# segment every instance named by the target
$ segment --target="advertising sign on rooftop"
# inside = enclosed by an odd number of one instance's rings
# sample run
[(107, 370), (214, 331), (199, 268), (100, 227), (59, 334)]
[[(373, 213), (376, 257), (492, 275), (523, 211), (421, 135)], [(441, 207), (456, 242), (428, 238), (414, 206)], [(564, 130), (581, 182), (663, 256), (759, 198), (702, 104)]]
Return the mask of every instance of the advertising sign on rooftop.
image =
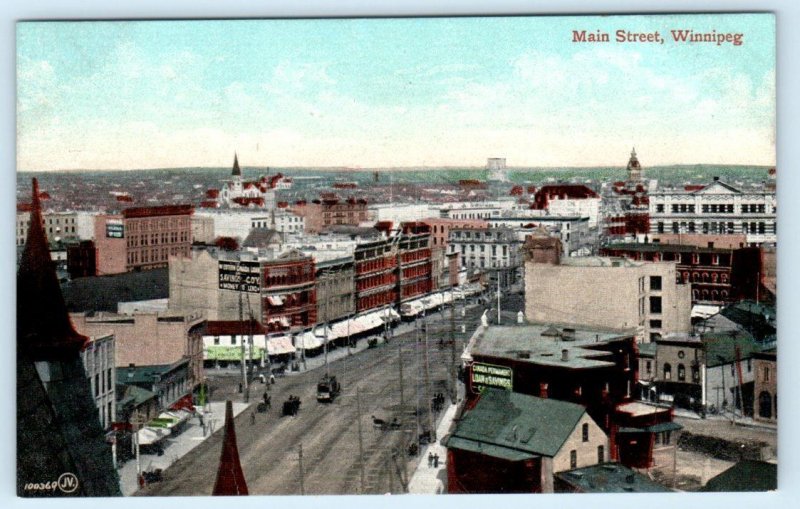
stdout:
[(486, 387), (493, 387), (510, 390), (513, 390), (513, 373), (512, 369), (507, 367), (480, 363), (475, 362), (472, 366), (472, 384), (473, 390), (478, 391)]
[(251, 293), (260, 293), (260, 266), (259, 262), (247, 261), (238, 262), (220, 261), (218, 270), (219, 284), (219, 289)]

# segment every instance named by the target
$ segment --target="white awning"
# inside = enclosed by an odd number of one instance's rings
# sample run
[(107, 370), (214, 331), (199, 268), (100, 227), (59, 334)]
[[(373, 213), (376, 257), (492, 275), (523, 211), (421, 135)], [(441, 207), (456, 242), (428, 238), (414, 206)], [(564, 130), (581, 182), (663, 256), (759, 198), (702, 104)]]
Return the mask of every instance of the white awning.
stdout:
[(319, 338), (311, 331), (307, 331), (299, 334), (295, 337), (295, 350), (309, 350), (313, 349), (318, 348), (323, 345), (323, 338)]
[(283, 305), (283, 297), (277, 295), (275, 296), (267, 296), (267, 298), (270, 304), (274, 306), (279, 306)]
[(158, 442), (167, 436), (171, 434), (169, 430), (164, 428), (159, 428), (145, 427), (137, 432), (138, 443), (141, 445), (150, 445)]
[(720, 306), (706, 305), (701, 305), (699, 304), (692, 307), (691, 318), (699, 318), (703, 319), (708, 318), (720, 312)]
[(294, 352), (295, 348), (292, 343), (291, 337), (287, 336), (280, 336), (276, 337), (270, 337), (267, 341), (267, 355), (280, 355)]

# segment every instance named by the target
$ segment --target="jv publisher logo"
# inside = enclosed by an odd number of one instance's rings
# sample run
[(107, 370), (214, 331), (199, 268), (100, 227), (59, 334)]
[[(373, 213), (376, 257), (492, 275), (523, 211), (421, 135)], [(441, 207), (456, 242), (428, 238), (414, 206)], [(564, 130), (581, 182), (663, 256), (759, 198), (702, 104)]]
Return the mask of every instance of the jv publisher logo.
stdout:
[(56, 481), (51, 481), (40, 483), (26, 483), (24, 487), (25, 491), (48, 492), (46, 491), (54, 492), (58, 490), (66, 494), (73, 493), (78, 489), (79, 483), (77, 476), (72, 473), (68, 472), (60, 475)]

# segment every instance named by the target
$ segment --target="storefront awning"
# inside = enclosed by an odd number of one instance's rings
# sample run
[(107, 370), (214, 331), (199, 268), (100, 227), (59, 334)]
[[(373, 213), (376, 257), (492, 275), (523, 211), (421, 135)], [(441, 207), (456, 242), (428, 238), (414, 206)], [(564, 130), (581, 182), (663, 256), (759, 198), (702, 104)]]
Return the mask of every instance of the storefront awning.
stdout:
[(279, 306), (283, 305), (283, 296), (279, 296), (275, 295), (277, 296), (267, 296), (268, 301), (271, 305), (275, 306)]
[(151, 445), (160, 441), (171, 434), (167, 428), (159, 428), (145, 427), (137, 432), (138, 443), (141, 445)]
[(323, 345), (323, 338), (318, 337), (311, 331), (307, 331), (299, 334), (295, 337), (295, 350), (301, 351), (302, 350), (310, 350), (318, 348)]
[(271, 356), (292, 353), (296, 350), (292, 343), (291, 337), (287, 336), (279, 336), (277, 337), (271, 337), (267, 339), (267, 354)]

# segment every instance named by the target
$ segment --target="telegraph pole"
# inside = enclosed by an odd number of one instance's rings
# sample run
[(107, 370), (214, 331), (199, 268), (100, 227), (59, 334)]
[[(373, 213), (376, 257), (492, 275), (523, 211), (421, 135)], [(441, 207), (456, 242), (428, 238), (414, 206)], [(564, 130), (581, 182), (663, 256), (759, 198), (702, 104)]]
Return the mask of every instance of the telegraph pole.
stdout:
[(362, 417), (361, 413), (360, 396), (360, 390), (358, 386), (356, 388), (358, 434), (359, 456), (360, 484), (361, 492), (362, 495), (365, 491), (365, 474), (364, 455), (363, 448), (362, 425), (361, 421)]
[(455, 296), (452, 283), (451, 281), (450, 288), (451, 301), (450, 316), (450, 332), (451, 354), (451, 402), (455, 404), (457, 397), (457, 377), (456, 354), (455, 317)]
[(304, 479), (303, 458), (303, 454), (302, 443), (301, 443), (298, 450), (299, 458), (299, 473), (300, 489), (301, 495), (305, 495), (304, 484)]
[[(245, 398), (245, 402), (247, 402), (247, 398), (246, 393), (248, 385), (246, 370), (246, 362), (245, 355), (246, 357), (245, 342), (244, 335), (240, 332), (239, 336), (241, 345), (241, 373), (242, 379), (243, 397)], [(243, 311), (242, 294), (240, 290), (238, 302), (239, 306), (239, 323), (242, 324), (244, 320), (243, 319)]]
[(398, 341), (398, 355), (399, 377), (400, 403), (401, 412), (405, 413), (404, 385), (403, 370), (402, 344), (402, 342)]
[(429, 340), (426, 319), (422, 318), (425, 322), (424, 337), (425, 341), (424, 346), (424, 359), (425, 381), (425, 391), (427, 400), (430, 431), (431, 437), (431, 441), (435, 440), (434, 418), (432, 408), (432, 401), (430, 391), (429, 353)]

